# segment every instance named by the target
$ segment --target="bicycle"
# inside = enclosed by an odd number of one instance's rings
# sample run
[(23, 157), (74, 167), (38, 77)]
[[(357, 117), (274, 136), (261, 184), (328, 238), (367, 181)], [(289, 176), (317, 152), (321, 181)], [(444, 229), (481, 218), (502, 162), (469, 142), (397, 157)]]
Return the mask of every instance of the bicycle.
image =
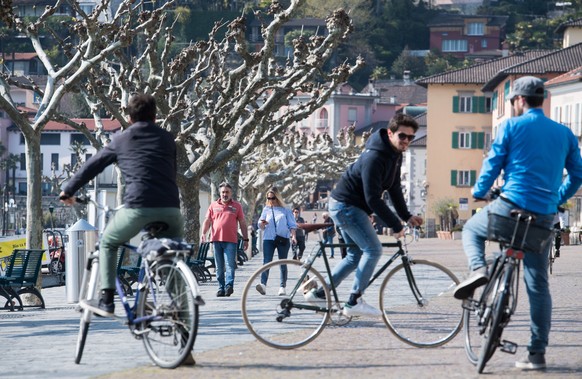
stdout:
[[(184, 261), (191, 253), (191, 247), (175, 241), (163, 239), (158, 240), (154, 237), (168, 226), (164, 223), (155, 222), (145, 226), (146, 233), (139, 250), (143, 257), (138, 277), (137, 289), (133, 306), (129, 303), (122, 282), (116, 277), (116, 289), (124, 309), (126, 317), (115, 316), (117, 319), (126, 323), (135, 338), (143, 340), (144, 346), (151, 360), (158, 366), (164, 368), (174, 368), (180, 365), (188, 358), (196, 339), (199, 320), (198, 306), (204, 305), (195, 277)], [(96, 297), (99, 278), (99, 250), (89, 254), (84, 271), (79, 298), (80, 302), (89, 301)], [(75, 353), (75, 363), (80, 364), (92, 315), (91, 311), (81, 307), (80, 324)]]
[[(349, 247), (349, 244), (325, 244), (320, 241), (318, 250), (309, 254), (302, 262), (292, 259), (273, 261), (263, 266), (253, 273), (243, 289), (242, 300), (242, 317), (249, 331), (261, 342), (271, 347), (282, 349), (291, 349), (303, 346), (314, 340), (330, 322), (335, 325), (346, 325), (351, 319), (342, 314), (343, 303), (339, 299), (336, 288), (331, 278), (331, 269), (326, 251), (328, 247)], [(380, 287), (379, 299), (380, 307), (383, 311), (383, 321), (391, 332), (400, 340), (410, 345), (418, 347), (435, 347), (447, 343), (460, 331), (462, 324), (462, 315), (451, 293), (459, 282), (452, 272), (439, 264), (425, 260), (416, 260), (409, 256), (406, 245), (399, 241), (395, 243), (382, 243), (383, 247), (398, 248), (397, 252), (373, 275), (368, 286), (380, 277), (393, 262), (400, 258), (402, 262), (387, 274)], [(269, 294), (261, 295), (254, 288), (261, 281), (260, 277), (270, 269), (270, 281), (277, 281), (281, 272), (285, 272), (292, 291), (283, 297)], [(303, 295), (313, 288), (324, 288), (326, 298), (317, 304), (313, 304), (306, 301)], [(330, 280), (329, 288), (325, 283), (324, 276), (313, 266), (318, 257), (323, 257), (324, 268)]]
[(514, 355), (517, 350), (517, 343), (501, 339), (503, 330), (508, 324), (517, 307), (520, 266), (524, 256), (524, 249), (533, 252), (543, 252), (552, 235), (553, 230), (534, 225), (535, 216), (525, 211), (515, 208), (511, 213), (512, 218), (489, 212), (488, 240), (500, 243), (500, 251), (491, 263), (489, 271), (488, 282), (485, 286), (479, 288), (467, 299), (463, 303), (463, 314), (465, 337), (465, 352), (470, 362), (477, 366), (478, 373), (482, 373), (486, 364), (491, 358), (498, 347), (503, 351)]
[(560, 255), (560, 249), (562, 241), (561, 236), (562, 229), (559, 229), (561, 228), (555, 226), (554, 231), (555, 235), (554, 242), (551, 246), (549, 254), (549, 273), (553, 275), (553, 265), (555, 261), (555, 259), (559, 257)]

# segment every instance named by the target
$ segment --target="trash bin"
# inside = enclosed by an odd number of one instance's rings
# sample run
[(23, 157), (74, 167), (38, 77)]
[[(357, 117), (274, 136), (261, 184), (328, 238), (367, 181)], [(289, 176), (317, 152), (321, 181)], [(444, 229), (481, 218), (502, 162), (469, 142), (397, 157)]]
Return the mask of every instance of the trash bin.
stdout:
[(98, 237), (97, 229), (84, 219), (80, 219), (72, 226), (67, 230), (68, 240), (68, 245), (65, 258), (65, 275), (66, 297), (68, 303), (78, 303), (79, 297), (85, 262), (90, 252), (93, 251)]

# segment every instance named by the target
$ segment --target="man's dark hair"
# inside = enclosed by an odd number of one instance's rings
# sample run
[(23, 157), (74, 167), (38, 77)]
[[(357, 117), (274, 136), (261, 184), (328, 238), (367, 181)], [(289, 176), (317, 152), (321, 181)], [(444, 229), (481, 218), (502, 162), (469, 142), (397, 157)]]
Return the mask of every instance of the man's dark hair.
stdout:
[(133, 122), (144, 121), (155, 121), (156, 115), (156, 102), (153, 96), (146, 94), (136, 94), (131, 97), (129, 101), (128, 108), (128, 112)]
[(294, 206), (293, 211), (297, 210), (296, 211), (300, 212), (300, 208), (299, 207), (295, 207)]
[(542, 106), (544, 101), (544, 99), (543, 97), (535, 96), (524, 96), (524, 99), (529, 108), (537, 108)]
[(419, 126), (415, 119), (410, 116), (405, 114), (399, 113), (394, 116), (389, 123), (388, 127), (392, 132), (396, 132), (400, 126), (410, 127), (414, 129), (414, 133), (418, 130)]
[(224, 187), (228, 188), (232, 190), (232, 186), (227, 182), (223, 182), (219, 184), (219, 188), (223, 188)]

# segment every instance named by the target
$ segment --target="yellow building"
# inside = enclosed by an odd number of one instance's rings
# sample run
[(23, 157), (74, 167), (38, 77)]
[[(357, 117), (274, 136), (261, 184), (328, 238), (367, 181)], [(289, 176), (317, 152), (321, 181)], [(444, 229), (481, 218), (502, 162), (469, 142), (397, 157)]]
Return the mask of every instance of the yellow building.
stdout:
[[(427, 146), (427, 232), (436, 225), (441, 225), (441, 218), (435, 206), (447, 200), (452, 207), (458, 209), (458, 218), (461, 223), (469, 218), (475, 210), (484, 204), (474, 202), (470, 191), (479, 174), (483, 160), (486, 156), (496, 129), (504, 119), (512, 116), (509, 101), (506, 99), (513, 81), (521, 76), (534, 75), (548, 80), (575, 68), (582, 62), (582, 43), (568, 48), (550, 51), (532, 51), (501, 58), (462, 69), (435, 75), (421, 79), (416, 83), (427, 88), (427, 105), (428, 109), (427, 122), (428, 139)], [(549, 117), (550, 101), (545, 104), (546, 113)], [(451, 227), (449, 222), (444, 228)]]

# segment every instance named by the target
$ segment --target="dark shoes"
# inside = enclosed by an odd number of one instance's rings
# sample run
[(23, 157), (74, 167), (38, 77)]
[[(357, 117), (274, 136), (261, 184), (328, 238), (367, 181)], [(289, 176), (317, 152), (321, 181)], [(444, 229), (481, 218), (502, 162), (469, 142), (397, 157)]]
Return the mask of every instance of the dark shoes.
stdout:
[(226, 290), (219, 289), (216, 296), (219, 297), (230, 297), (233, 293), (233, 287), (229, 285), (227, 285), (225, 289)]
[(107, 304), (101, 299), (95, 299), (91, 300), (81, 300), (79, 304), (81, 308), (86, 309), (94, 313), (95, 315), (103, 317), (114, 317), (114, 303)]
[(516, 361), (515, 366), (518, 368), (526, 370), (541, 370), (546, 369), (545, 354), (541, 353), (533, 353), (529, 352), (527, 356), (523, 360)]
[(457, 299), (463, 300), (469, 298), (473, 293), (475, 289), (481, 286), (486, 284), (488, 281), (487, 268), (488, 267), (484, 266), (475, 270), (474, 270), (470, 276), (456, 287), (452, 295)]

